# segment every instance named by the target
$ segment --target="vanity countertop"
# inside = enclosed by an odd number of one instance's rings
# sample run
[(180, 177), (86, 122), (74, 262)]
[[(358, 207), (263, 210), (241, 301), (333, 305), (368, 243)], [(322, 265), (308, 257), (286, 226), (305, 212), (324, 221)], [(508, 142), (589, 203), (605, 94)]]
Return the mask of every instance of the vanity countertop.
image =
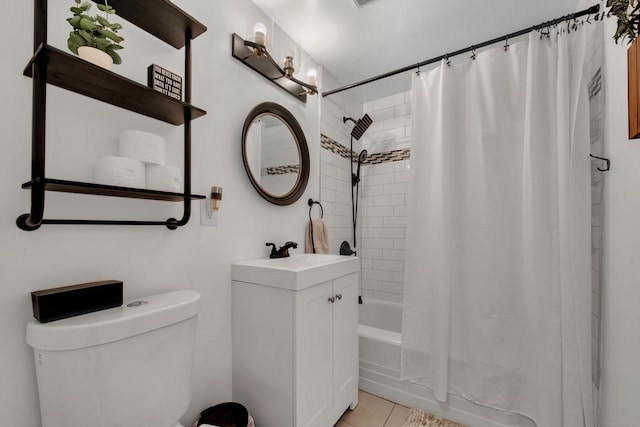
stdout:
[(358, 271), (360, 267), (360, 259), (355, 257), (325, 254), (296, 254), (289, 257), (273, 259), (266, 258), (238, 261), (232, 263), (231, 276), (232, 280), (281, 288), (296, 291), (304, 289), (310, 286), (350, 274)]

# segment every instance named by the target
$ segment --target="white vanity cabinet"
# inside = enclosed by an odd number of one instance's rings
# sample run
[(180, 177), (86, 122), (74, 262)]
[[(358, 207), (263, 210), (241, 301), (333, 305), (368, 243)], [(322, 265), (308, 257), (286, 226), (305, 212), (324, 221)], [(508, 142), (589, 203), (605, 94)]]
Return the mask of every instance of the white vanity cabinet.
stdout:
[(232, 356), (233, 400), (246, 406), (259, 427), (332, 427), (347, 408), (353, 409), (358, 403), (358, 301), (359, 259), (351, 257), (305, 254), (283, 259), (247, 261), (232, 264)]

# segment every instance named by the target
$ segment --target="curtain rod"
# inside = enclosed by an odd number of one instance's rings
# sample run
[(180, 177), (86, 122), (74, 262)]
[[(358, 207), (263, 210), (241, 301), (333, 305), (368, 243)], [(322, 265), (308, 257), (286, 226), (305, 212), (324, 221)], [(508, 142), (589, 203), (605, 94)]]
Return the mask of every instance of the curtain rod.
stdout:
[(549, 21), (542, 23), (538, 25), (478, 44), (450, 53), (446, 54), (408, 66), (391, 71), (365, 80), (321, 93), (323, 97), (331, 95), (350, 89), (380, 80), (437, 62), (442, 60), (478, 49), (506, 40), (518, 37), (534, 31), (549, 27), (563, 22), (572, 20), (583, 16), (600, 13), (600, 5), (596, 4), (590, 8)]

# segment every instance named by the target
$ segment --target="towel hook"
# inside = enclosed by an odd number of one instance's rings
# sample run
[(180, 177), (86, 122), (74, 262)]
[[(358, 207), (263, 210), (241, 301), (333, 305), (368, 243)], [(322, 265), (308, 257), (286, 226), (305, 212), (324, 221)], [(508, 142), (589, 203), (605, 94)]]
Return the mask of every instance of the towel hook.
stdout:
[(606, 165), (606, 168), (604, 169), (600, 168), (602, 167), (597, 167), (597, 170), (602, 171), (609, 171), (610, 169), (610, 159), (605, 158), (592, 155), (591, 153), (590, 156), (592, 158), (604, 161)]

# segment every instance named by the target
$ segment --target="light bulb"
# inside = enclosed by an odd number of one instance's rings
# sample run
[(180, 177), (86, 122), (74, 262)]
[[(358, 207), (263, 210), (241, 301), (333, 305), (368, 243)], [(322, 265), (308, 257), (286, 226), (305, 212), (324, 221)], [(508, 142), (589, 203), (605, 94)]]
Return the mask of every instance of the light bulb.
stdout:
[(254, 29), (254, 35), (255, 33), (254, 42), (257, 44), (261, 46), (266, 46), (266, 40), (267, 30), (266, 26), (262, 23), (259, 22), (255, 24)]
[(309, 69), (307, 73), (307, 83), (312, 86), (316, 86), (317, 84), (317, 71), (314, 69)]

